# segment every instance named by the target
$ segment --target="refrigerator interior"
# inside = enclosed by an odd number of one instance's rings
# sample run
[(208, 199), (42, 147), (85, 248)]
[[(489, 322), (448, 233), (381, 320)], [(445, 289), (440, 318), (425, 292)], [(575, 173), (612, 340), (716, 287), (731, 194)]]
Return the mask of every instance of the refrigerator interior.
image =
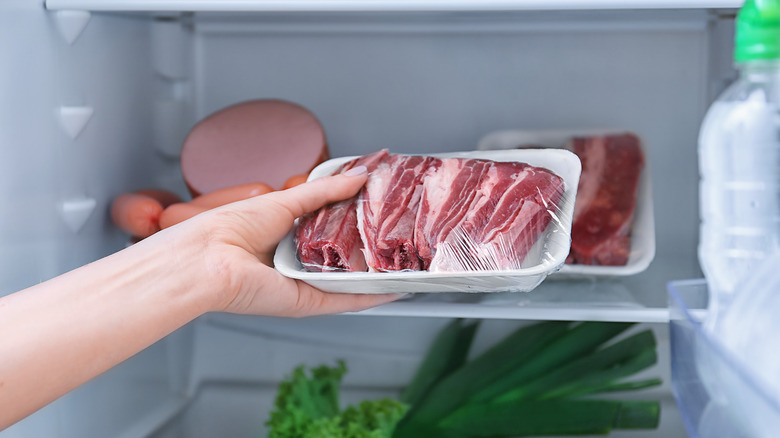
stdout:
[[(126, 191), (152, 186), (187, 194), (177, 162), (181, 143), (194, 122), (227, 105), (255, 98), (282, 98), (301, 104), (317, 114), (325, 129), (332, 157), (361, 154), (384, 148), (401, 153), (432, 153), (475, 149), (481, 137), (500, 129), (626, 129), (641, 135), (651, 177), (655, 232), (655, 258), (643, 273), (616, 279), (547, 280), (531, 293), (424, 295), (352, 315), (295, 320), (215, 314), (205, 316), (0, 434), (1, 437), (138, 437), (261, 436), (278, 382), (300, 363), (315, 365), (345, 358), (350, 370), (345, 379), (344, 401), (395, 394), (407, 383), (436, 330), (453, 317), (485, 319), (475, 347), (484, 348), (511, 328), (532, 320), (594, 320), (639, 322), (656, 330), (659, 340), (659, 365), (651, 372), (664, 377), (664, 386), (648, 394), (663, 399), (662, 426), (653, 436), (686, 436), (670, 392), (667, 281), (701, 276), (695, 252), (698, 238), (698, 179), (696, 145), (699, 124), (709, 103), (735, 75), (731, 65), (734, 2), (663, 2), (664, 10), (639, 2), (618, 9), (610, 2), (425, 2), (413, 7), (404, 2), (355, 3), (234, 1), (230, 2), (30, 0), (9, 0), (0, 5), (0, 51), (7, 62), (0, 72), (0, 179), (0, 204), (5, 207), (0, 230), (0, 295), (8, 294), (124, 248), (129, 238), (111, 224), (107, 211), (113, 197)], [(647, 432), (626, 432), (612, 436), (647, 436)]]

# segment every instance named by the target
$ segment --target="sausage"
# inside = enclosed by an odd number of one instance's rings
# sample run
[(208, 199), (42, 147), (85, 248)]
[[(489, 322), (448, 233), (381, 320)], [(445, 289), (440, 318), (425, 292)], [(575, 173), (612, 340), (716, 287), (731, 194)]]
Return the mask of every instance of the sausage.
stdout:
[(302, 184), (306, 182), (308, 178), (308, 174), (299, 174), (291, 177), (287, 179), (282, 188), (283, 190)]
[(139, 190), (134, 193), (151, 197), (157, 200), (164, 208), (170, 205), (175, 203), (182, 202), (182, 199), (177, 194), (170, 191), (159, 189), (142, 189), (144, 190)]
[(161, 214), (159, 220), (159, 225), (161, 229), (167, 228), (190, 218), (209, 209), (205, 207), (194, 205), (190, 203), (175, 203), (164, 209)]
[(189, 204), (209, 209), (252, 197), (262, 195), (274, 191), (270, 185), (260, 182), (253, 182), (215, 190), (204, 194), (194, 198)]
[(150, 236), (160, 230), (159, 220), (164, 208), (174, 202), (181, 201), (177, 194), (163, 190), (155, 189), (148, 189), (134, 192), (121, 194), (113, 200), (110, 213), (113, 223), (121, 230), (135, 237), (142, 239)]
[(267, 184), (260, 182), (254, 182), (215, 190), (211, 192), (201, 195), (186, 203), (182, 202), (172, 204), (163, 210), (160, 216), (159, 223), (162, 230), (190, 218), (198, 214), (213, 208), (252, 197), (262, 195), (274, 190)]

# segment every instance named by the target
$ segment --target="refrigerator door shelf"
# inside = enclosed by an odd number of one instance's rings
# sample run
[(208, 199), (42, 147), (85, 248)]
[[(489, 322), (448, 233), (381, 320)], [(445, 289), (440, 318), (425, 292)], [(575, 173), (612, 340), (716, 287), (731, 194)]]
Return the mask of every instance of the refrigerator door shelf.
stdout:
[(756, 381), (753, 375), (728, 355), (721, 345), (702, 330), (701, 323), (706, 312), (706, 304), (708, 296), (706, 280), (675, 280), (668, 285), (671, 317), (670, 332), (673, 391), (686, 428), (691, 437), (703, 438), (727, 436), (732, 437), (775, 437), (780, 418), (780, 407), (777, 400), (767, 393), (765, 388)]

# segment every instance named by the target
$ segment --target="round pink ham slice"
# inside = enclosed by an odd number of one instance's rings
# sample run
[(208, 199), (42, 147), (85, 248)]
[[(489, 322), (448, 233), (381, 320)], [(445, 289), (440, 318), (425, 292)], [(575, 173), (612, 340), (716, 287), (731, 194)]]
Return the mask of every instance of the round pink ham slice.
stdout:
[(290, 176), (307, 173), (315, 166), (328, 158), (327, 144), (324, 131), (318, 119), (307, 109), (297, 104), (282, 100), (264, 99), (244, 102), (227, 107), (210, 115), (195, 125), (184, 142), (181, 157), (181, 166), (184, 179), (194, 197), (214, 190), (251, 182), (264, 182), (279, 190)]

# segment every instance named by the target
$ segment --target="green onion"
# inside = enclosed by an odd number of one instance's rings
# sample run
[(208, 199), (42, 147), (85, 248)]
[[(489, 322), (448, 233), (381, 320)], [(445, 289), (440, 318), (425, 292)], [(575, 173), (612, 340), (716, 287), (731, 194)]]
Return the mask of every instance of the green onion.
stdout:
[(396, 429), (394, 437), (456, 438), (596, 434), (605, 434), (615, 428), (657, 428), (659, 409), (658, 402), (629, 402), (582, 398), (586, 395), (640, 389), (660, 384), (659, 378), (627, 383), (622, 380), (657, 363), (656, 344), (652, 331), (647, 330), (610, 344), (612, 340), (634, 324), (628, 323), (590, 322), (577, 323), (561, 322), (545, 322), (520, 328), (498, 344), (443, 378), (413, 405)]
[(487, 402), (506, 392), (508, 388), (516, 388), (532, 379), (542, 376), (554, 369), (593, 351), (601, 345), (624, 331), (633, 324), (627, 323), (599, 322), (585, 322), (575, 326), (562, 336), (546, 344), (544, 348), (505, 375), (480, 390), (469, 399), (478, 402)]
[(444, 327), (435, 340), (410, 383), (401, 394), (400, 401), (410, 405), (414, 404), (427, 394), (431, 388), (443, 378), (462, 366), (466, 361), (470, 347), (479, 323), (464, 324), (463, 319), (455, 319)]
[(614, 428), (619, 429), (648, 429), (657, 428), (659, 424), (660, 412), (660, 404), (657, 402), (641, 401), (622, 401), (619, 414), (614, 423)]
[(620, 378), (628, 376), (651, 366), (657, 361), (655, 340), (652, 332), (648, 330), (632, 336), (563, 365), (524, 385), (515, 385), (496, 398), (495, 401), (503, 401), (527, 399), (543, 399), (580, 396), (600, 392)]
[(398, 426), (395, 436), (399, 437), (432, 436), (423, 432), (460, 406), (468, 399), (487, 385), (530, 360), (549, 343), (567, 333), (570, 323), (566, 322), (553, 321), (534, 324), (522, 327), (488, 350), (444, 378), (429, 391), (427, 395), (414, 405)]
[(614, 383), (608, 386), (603, 388), (600, 393), (614, 392), (627, 391), (633, 391), (661, 385), (663, 381), (659, 378), (646, 379), (646, 380), (631, 382), (626, 382)]
[(657, 428), (659, 408), (658, 402), (633, 401), (629, 402), (606, 400), (578, 399), (557, 399), (553, 400), (492, 403), (466, 406), (440, 424), (439, 436), (458, 436), (498, 438), (503, 437), (566, 435), (580, 434), (585, 435), (606, 434), (615, 428)]

